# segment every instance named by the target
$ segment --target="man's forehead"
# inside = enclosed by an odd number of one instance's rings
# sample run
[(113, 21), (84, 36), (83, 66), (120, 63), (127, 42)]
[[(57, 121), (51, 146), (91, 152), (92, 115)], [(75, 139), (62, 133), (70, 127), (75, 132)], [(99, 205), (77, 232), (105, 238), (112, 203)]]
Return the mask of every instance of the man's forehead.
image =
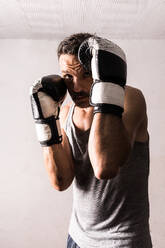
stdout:
[(63, 54), (62, 54), (59, 59), (59, 63), (62, 71), (65, 72), (67, 72), (69, 69), (80, 70), (82, 69), (82, 66), (79, 61), (77, 57), (73, 55)]

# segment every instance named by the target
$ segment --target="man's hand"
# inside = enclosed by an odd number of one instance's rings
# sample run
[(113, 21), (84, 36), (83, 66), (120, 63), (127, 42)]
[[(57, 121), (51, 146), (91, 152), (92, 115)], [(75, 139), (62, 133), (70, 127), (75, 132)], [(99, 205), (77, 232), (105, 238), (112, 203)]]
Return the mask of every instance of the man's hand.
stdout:
[(92, 76), (94, 81), (92, 86), (91, 93), (90, 102), (93, 107), (94, 105), (94, 113), (109, 113), (114, 114), (120, 117), (122, 116), (124, 105), (124, 87), (126, 83), (126, 60), (125, 55), (122, 49), (111, 41), (97, 37), (90, 37), (82, 43), (79, 49), (78, 56), (81, 63), (86, 70), (92, 72)]
[(62, 138), (60, 126), (59, 121), (59, 114), (60, 106), (63, 101), (66, 94), (67, 89), (65, 85), (64, 81), (60, 76), (56, 75), (49, 75), (42, 78), (33, 84), (30, 89), (31, 104), (32, 108), (33, 116), (35, 121), (38, 139), (42, 146), (50, 146), (53, 144), (58, 144), (62, 142)]

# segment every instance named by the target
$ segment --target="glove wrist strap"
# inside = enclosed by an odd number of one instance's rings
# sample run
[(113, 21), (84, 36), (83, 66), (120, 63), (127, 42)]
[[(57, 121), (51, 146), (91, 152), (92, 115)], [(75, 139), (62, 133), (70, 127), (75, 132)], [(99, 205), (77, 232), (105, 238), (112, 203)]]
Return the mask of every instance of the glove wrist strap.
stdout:
[(95, 105), (93, 113), (95, 114), (98, 113), (112, 114), (117, 116), (121, 118), (122, 118), (123, 108), (120, 107), (115, 105), (109, 104), (100, 104), (96, 106)]

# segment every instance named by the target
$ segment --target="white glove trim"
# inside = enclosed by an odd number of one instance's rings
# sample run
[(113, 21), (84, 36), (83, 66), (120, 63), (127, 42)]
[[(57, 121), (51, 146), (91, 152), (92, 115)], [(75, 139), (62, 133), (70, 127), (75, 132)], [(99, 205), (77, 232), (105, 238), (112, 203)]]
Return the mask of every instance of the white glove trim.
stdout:
[(30, 88), (30, 95), (34, 95), (32, 94), (37, 93), (40, 88), (43, 88), (41, 83), (41, 79), (37, 79), (37, 81), (36, 79)]
[(123, 108), (124, 108), (124, 97), (125, 93), (124, 88), (123, 88), (119, 85), (108, 82), (100, 82), (98, 83), (94, 83), (92, 88), (91, 95), (91, 104), (95, 105), (100, 104), (111, 104), (119, 106)]
[(124, 51), (116, 44), (109, 40), (101, 38), (102, 37), (91, 37), (88, 39), (88, 43), (91, 50), (92, 48), (92, 55), (95, 49), (96, 50), (102, 50), (112, 53), (116, 55), (122, 59), (126, 62), (126, 57)]
[(36, 129), (37, 135), (39, 142), (49, 141), (50, 140), (52, 136), (50, 127), (48, 126), (50, 125), (44, 124), (36, 123)]
[[(39, 142), (45, 142), (49, 141), (52, 137), (52, 133), (50, 128), (48, 124), (37, 123), (35, 124), (37, 135)], [(59, 119), (57, 119), (56, 122), (57, 129), (58, 131), (58, 135), (61, 136), (61, 129)]]

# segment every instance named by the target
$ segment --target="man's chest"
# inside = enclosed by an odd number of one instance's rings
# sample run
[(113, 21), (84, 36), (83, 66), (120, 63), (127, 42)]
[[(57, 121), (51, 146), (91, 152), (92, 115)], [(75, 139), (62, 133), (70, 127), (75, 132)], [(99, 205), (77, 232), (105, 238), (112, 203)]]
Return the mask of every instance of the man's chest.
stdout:
[(74, 125), (79, 129), (82, 131), (86, 131), (86, 130), (90, 129), (91, 125), (92, 125), (93, 115), (93, 109), (92, 107), (89, 111), (85, 111), (81, 110), (75, 108), (74, 112), (73, 113), (73, 117), (72, 115)]

